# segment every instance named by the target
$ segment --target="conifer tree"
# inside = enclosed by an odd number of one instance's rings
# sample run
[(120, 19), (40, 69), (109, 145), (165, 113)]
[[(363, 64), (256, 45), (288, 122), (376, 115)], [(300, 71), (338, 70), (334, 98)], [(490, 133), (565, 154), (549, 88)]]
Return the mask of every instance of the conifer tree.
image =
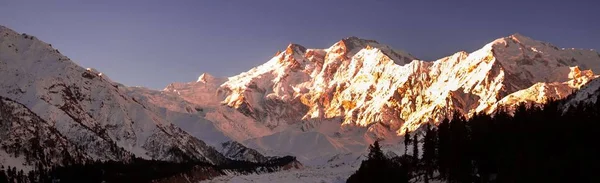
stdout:
[(405, 130), (404, 139), (405, 155), (407, 154), (408, 146), (410, 145), (411, 141), (411, 137), (409, 131), (408, 133), (408, 129)]
[(422, 158), (423, 166), (425, 173), (425, 182), (429, 182), (429, 179), (434, 176), (433, 175), (433, 171), (435, 168), (434, 162), (436, 157), (436, 143), (435, 145), (436, 137), (436, 133), (429, 123), (427, 123), (426, 126), (426, 130), (423, 145), (423, 156)]
[(413, 147), (413, 161), (415, 165), (416, 168), (417, 163), (418, 165), (419, 159), (419, 150), (418, 143), (419, 145), (418, 138), (418, 134), (416, 131), (412, 138), (413, 142), (412, 141)]
[(1, 169), (0, 172), (0, 182), (5, 183), (9, 181), (6, 171), (3, 169)]
[(469, 149), (468, 131), (466, 126), (465, 119), (460, 113), (456, 111), (450, 124), (450, 145), (452, 148), (450, 149), (451, 153), (449, 174), (450, 176), (450, 181), (465, 182), (471, 182), (472, 167), (468, 149)]
[(441, 178), (446, 179), (448, 178), (448, 173), (450, 162), (451, 157), (450, 154), (451, 147), (450, 142), (450, 130), (449, 125), (450, 127), (449, 121), (446, 117), (439, 125), (438, 127), (437, 136), (438, 137), (437, 144), (438, 154), (437, 159), (440, 175)]
[(412, 141), (413, 147), (412, 166), (414, 174), (414, 176), (418, 176), (420, 175), (419, 158), (418, 136), (418, 132), (415, 132), (415, 133), (412, 138), (413, 142)]
[(374, 144), (370, 145), (369, 148), (369, 152), (368, 157), (369, 159), (378, 160), (383, 160), (385, 157), (382, 151), (378, 141), (375, 141)]

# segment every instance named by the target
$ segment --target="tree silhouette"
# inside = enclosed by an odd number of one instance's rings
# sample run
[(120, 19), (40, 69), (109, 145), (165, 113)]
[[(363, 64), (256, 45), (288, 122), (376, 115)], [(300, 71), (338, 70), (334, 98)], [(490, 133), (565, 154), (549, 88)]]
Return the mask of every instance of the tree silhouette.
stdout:
[[(427, 126), (423, 128), (424, 132), (422, 152), (422, 158), (418, 159), (416, 155), (420, 149), (413, 149), (413, 156), (406, 155), (389, 159), (384, 157), (385, 162), (369, 160), (364, 160), (358, 171), (347, 182), (386, 182), (375, 177), (385, 177), (389, 175), (382, 173), (397, 166), (402, 168), (396, 172), (404, 171), (411, 182), (420, 182), (419, 178), (407, 175), (418, 174), (420, 170), (425, 172), (424, 181), (428, 182), (432, 179), (450, 182), (496, 182), (500, 183), (511, 182), (599, 182), (600, 178), (596, 174), (597, 167), (600, 163), (600, 148), (597, 148), (597, 136), (600, 132), (600, 99), (596, 99), (597, 103), (585, 103), (565, 108), (564, 101), (549, 100), (545, 105), (528, 105), (523, 103), (516, 106), (512, 109), (501, 107), (492, 114), (475, 114), (466, 120), (459, 112), (454, 112), (451, 120), (447, 119), (442, 120), (437, 129)], [(418, 132), (413, 132), (413, 136), (409, 142), (405, 139), (404, 144), (413, 144), (413, 148), (418, 145)], [(439, 177), (434, 177), (436, 169), (439, 173)]]
[(366, 160), (362, 162), (360, 167), (357, 172), (350, 176), (347, 181), (349, 183), (380, 182), (386, 183), (399, 182), (408, 182), (408, 170), (397, 161), (389, 159), (384, 156), (378, 141), (375, 141), (374, 144), (369, 146), (369, 153)]
[(413, 144), (412, 169), (414, 173), (415, 176), (419, 176), (420, 172), (419, 161), (419, 149), (418, 134), (419, 133), (415, 132), (412, 138), (413, 142), (411, 143)]
[(469, 138), (465, 120), (463, 116), (459, 112), (455, 112), (452, 120), (450, 123), (450, 146), (452, 147), (450, 150), (450, 167), (449, 169), (450, 181), (463, 182), (471, 182), (471, 160), (469, 156)]
[(409, 131), (408, 133), (408, 129), (406, 129), (405, 132), (404, 139), (405, 155), (407, 154), (408, 148), (411, 142), (411, 137)]
[(0, 183), (5, 183), (9, 181), (6, 172), (2, 166), (2, 169), (0, 169)]
[(450, 151), (452, 148), (450, 142), (450, 124), (449, 120), (446, 118), (439, 124), (438, 129), (438, 136), (437, 134), (438, 140), (437, 139), (438, 145), (438, 153), (437, 160), (439, 169), (440, 177), (443, 179), (448, 179), (448, 174), (450, 166), (451, 156)]
[(374, 144), (373, 144), (369, 146), (369, 151), (368, 158), (372, 160), (384, 160), (385, 158), (384, 154), (383, 153), (379, 144), (379, 141), (375, 141)]
[(425, 171), (425, 175), (424, 178), (425, 182), (429, 182), (429, 179), (433, 177), (433, 172), (436, 168), (434, 164), (435, 163), (436, 153), (436, 133), (429, 123), (428, 124), (427, 122), (425, 131), (426, 129), (423, 145), (423, 154), (422, 159), (423, 167)]

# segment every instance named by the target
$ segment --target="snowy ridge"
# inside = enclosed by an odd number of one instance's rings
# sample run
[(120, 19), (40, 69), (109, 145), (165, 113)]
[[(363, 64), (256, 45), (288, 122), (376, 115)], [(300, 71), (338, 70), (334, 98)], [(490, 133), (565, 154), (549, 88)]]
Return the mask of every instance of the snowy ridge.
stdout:
[(599, 101), (600, 97), (600, 79), (595, 79), (589, 82), (589, 83), (573, 94), (567, 98), (565, 105), (564, 103), (565, 109), (565, 110), (576, 105), (585, 104), (591, 104), (589, 103), (597, 104)]
[[(319, 91), (330, 80), (323, 77), (331, 77), (340, 66), (349, 63), (341, 61), (352, 56), (367, 46), (380, 49), (387, 55), (391, 55), (403, 62), (411, 61), (415, 58), (400, 51), (395, 51), (388, 47), (371, 40), (364, 40), (354, 37), (349, 37), (338, 42), (333, 46), (327, 49), (307, 49), (299, 45), (291, 44), (287, 47), (285, 52), (280, 53), (264, 64), (239, 75), (232, 77), (220, 87), (219, 93), (226, 96), (223, 103), (236, 108), (243, 113), (265, 123), (272, 128), (289, 124), (302, 119), (311, 107), (307, 105), (296, 105), (308, 102), (306, 94), (313, 90)], [(341, 75), (337, 77), (346, 77)]]
[(411, 55), (393, 50), (374, 41), (360, 39), (355, 37), (347, 38), (336, 43), (328, 49), (307, 49), (300, 45), (290, 44), (285, 52), (280, 53), (264, 64), (239, 75), (232, 77), (219, 88), (219, 95), (225, 95), (223, 103), (264, 124), (273, 129), (284, 128), (292, 124), (318, 120), (341, 118), (344, 126), (369, 127), (368, 133), (372, 133), (379, 138), (387, 137), (386, 133), (402, 134), (406, 128), (411, 131), (426, 122), (437, 122), (455, 109), (468, 115), (478, 112), (491, 112), (499, 106), (511, 105), (523, 101), (543, 102), (548, 98), (562, 98), (594, 78), (593, 70), (600, 69), (600, 55), (594, 51), (570, 49), (560, 49), (550, 44), (534, 40), (519, 34), (515, 34), (493, 41), (474, 53), (459, 52), (451, 56), (431, 62), (415, 60)]
[[(81, 68), (48, 44), (26, 34), (19, 34), (5, 27), (0, 27), (0, 85), (0, 92), (4, 97), (22, 104), (42, 119), (50, 124), (71, 143), (93, 160), (126, 160), (132, 157), (129, 153), (142, 158), (180, 161), (187, 158), (191, 158), (214, 163), (222, 162), (224, 157), (215, 150), (199, 140), (191, 136), (166, 120), (147, 104), (137, 101), (126, 94), (127, 89), (121, 85), (113, 82), (100, 73), (92, 69)], [(125, 153), (118, 149), (125, 149)]]
[(220, 85), (226, 81), (226, 78), (221, 78), (215, 77), (207, 73), (203, 73), (196, 82), (182, 83), (173, 83), (166, 87), (163, 91), (175, 94), (190, 102), (194, 103), (198, 105), (210, 105), (210, 106), (218, 104), (221, 100), (219, 98), (215, 97), (217, 89)]
[[(156, 91), (140, 87), (127, 87), (127, 94), (135, 99), (156, 107), (159, 114), (175, 124), (187, 132), (196, 137), (204, 140), (212, 146), (218, 147), (223, 143), (232, 140), (237, 141), (241, 141), (266, 135), (272, 133), (270, 129), (260, 124), (258, 124), (251, 118), (244, 115), (238, 111), (229, 107), (220, 105), (216, 99), (216, 87), (211, 84), (199, 82), (192, 82), (190, 83), (179, 83), (172, 84), (163, 91)], [(201, 92), (206, 91), (206, 93)]]
[[(147, 104), (147, 108), (153, 111), (161, 117), (177, 126), (191, 135), (206, 142), (209, 145), (216, 147), (222, 143), (232, 140), (215, 127), (215, 123), (205, 118), (207, 109), (198, 105), (189, 103), (177, 96), (166, 94), (162, 91), (156, 91), (141, 87), (128, 87), (126, 93), (137, 101)], [(158, 103), (162, 104), (160, 106), (154, 105)]]
[(220, 152), (221, 152), (227, 157), (231, 159), (238, 160), (248, 161), (252, 162), (263, 163), (267, 162), (270, 158), (264, 156), (257, 151), (253, 149), (248, 148), (238, 142), (234, 141), (227, 141), (229, 142), (222, 143), (221, 146)]

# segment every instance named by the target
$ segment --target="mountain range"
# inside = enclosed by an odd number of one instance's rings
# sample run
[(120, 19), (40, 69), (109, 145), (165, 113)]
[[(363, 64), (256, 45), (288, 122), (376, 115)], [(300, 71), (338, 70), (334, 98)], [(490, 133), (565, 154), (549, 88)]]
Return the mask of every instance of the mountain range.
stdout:
[[(135, 99), (128, 94), (132, 89), (115, 82), (93, 69), (83, 69), (50, 45), (26, 34), (20, 34), (5, 27), (0, 27), (0, 65), (2, 104), (2, 128), (1, 139), (2, 149), (0, 163), (25, 170), (31, 170), (38, 166), (48, 167), (92, 160), (128, 161), (135, 157), (139, 158), (179, 162), (192, 160), (216, 164), (222, 164), (230, 160), (214, 147), (191, 135), (170, 121), (164, 108), (144, 103)], [(219, 137), (212, 136), (211, 141)], [(239, 149), (245, 147), (235, 146)]]
[[(212, 121), (223, 134), (265, 153), (293, 154), (304, 160), (314, 159), (329, 153), (333, 155), (364, 150), (365, 144), (384, 139), (394, 142), (404, 133), (416, 130), (425, 123), (437, 123), (455, 111), (470, 116), (476, 113), (491, 113), (500, 108), (511, 108), (520, 103), (540, 104), (552, 99), (564, 98), (599, 76), (592, 71), (600, 70), (600, 55), (593, 50), (565, 49), (518, 34), (497, 39), (470, 54), (463, 51), (434, 61), (425, 61), (403, 51), (393, 49), (376, 41), (350, 37), (340, 40), (327, 49), (310, 49), (297, 44), (292, 44), (265, 63), (240, 74), (227, 78), (218, 78), (205, 73), (201, 75), (197, 82), (171, 84), (161, 91), (162, 98), (154, 94), (151, 103), (160, 106), (174, 106), (172, 98), (183, 99), (180, 109), (199, 107), (207, 110), (206, 119)], [(157, 93), (147, 89), (145, 93)]]
[(345, 38), (324, 49), (315, 49), (296, 44), (290, 44), (265, 63), (235, 76), (221, 79), (204, 72), (195, 82), (173, 83), (160, 91), (139, 87), (128, 87), (114, 81), (95, 69), (80, 67), (49, 44), (27, 34), (21, 34), (0, 25), (0, 163), (25, 170), (30, 170), (39, 165), (46, 167), (95, 160), (129, 161), (134, 157), (157, 160), (180, 162), (192, 160), (218, 165), (233, 160), (256, 162), (269, 162), (274, 156), (293, 155), (305, 165), (318, 166), (344, 159), (346, 155), (362, 154), (369, 143), (379, 139), (395, 145), (404, 133), (416, 131), (426, 123), (437, 124), (454, 112), (460, 112), (467, 118), (477, 113), (492, 113), (500, 108), (510, 110), (519, 103), (541, 104), (553, 99), (562, 99), (569, 96), (565, 108), (583, 102), (596, 102), (600, 93), (600, 80), (594, 72), (600, 70), (600, 54), (593, 50), (565, 49), (518, 34), (499, 38), (470, 53), (464, 51), (433, 61), (421, 60), (406, 52), (394, 49), (376, 41), (352, 37)]

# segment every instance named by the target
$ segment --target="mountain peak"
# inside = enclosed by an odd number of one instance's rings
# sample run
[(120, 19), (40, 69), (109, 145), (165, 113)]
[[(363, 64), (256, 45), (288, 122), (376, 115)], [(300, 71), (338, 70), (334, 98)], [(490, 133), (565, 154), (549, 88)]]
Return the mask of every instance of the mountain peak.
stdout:
[(511, 35), (507, 38), (509, 38), (519, 43), (530, 43), (539, 42), (541, 41), (537, 41), (529, 37), (523, 35), (519, 33), (515, 33)]
[(204, 73), (200, 75), (197, 81), (197, 82), (201, 82), (206, 83), (211, 81), (215, 79), (215, 77), (207, 73)]
[(286, 54), (290, 54), (290, 55), (294, 53), (300, 53), (302, 54), (306, 52), (306, 48), (303, 46), (298, 44), (292, 43), (290, 43), (287, 47), (285, 51)]
[(503, 44), (512, 44), (514, 43), (526, 45), (535, 45), (543, 43), (540, 41), (535, 40), (529, 37), (523, 35), (519, 33), (513, 33), (513, 34), (503, 37), (498, 38), (496, 39), (488, 45)]
[(517, 32), (512, 34), (508, 37), (515, 37), (513, 38), (523, 37), (527, 37)]
[(374, 43), (378, 43), (377, 41), (373, 40), (365, 39), (354, 36), (351, 36), (349, 37), (344, 38), (340, 41), (351, 42), (358, 42), (367, 43), (369, 42)]
[(1, 25), (0, 26), (0, 32), (8, 31), (16, 33), (15, 31), (5, 26)]
[[(546, 56), (558, 50), (559, 48), (549, 43), (541, 41), (536, 40), (530, 37), (525, 36), (519, 33), (515, 33), (508, 36), (502, 37), (495, 40), (483, 47), (487, 50), (494, 50), (496, 54), (502, 53), (510, 55), (522, 55), (524, 54), (533, 58), (534, 57), (541, 57), (543, 52)], [(534, 55), (527, 55), (529, 53)]]
[(361, 49), (365, 48), (370, 45), (372, 47), (378, 47), (379, 43), (377, 41), (371, 40), (363, 39), (353, 36), (349, 37), (347, 37), (335, 43), (330, 49), (337, 53), (341, 53), (348, 54), (348, 53), (352, 54), (358, 52), (359, 49)]
[(358, 47), (365, 47), (370, 44), (380, 44), (377, 42), (378, 41), (359, 38), (355, 36), (352, 36), (344, 38), (343, 39), (339, 41), (342, 42), (351, 49)]

